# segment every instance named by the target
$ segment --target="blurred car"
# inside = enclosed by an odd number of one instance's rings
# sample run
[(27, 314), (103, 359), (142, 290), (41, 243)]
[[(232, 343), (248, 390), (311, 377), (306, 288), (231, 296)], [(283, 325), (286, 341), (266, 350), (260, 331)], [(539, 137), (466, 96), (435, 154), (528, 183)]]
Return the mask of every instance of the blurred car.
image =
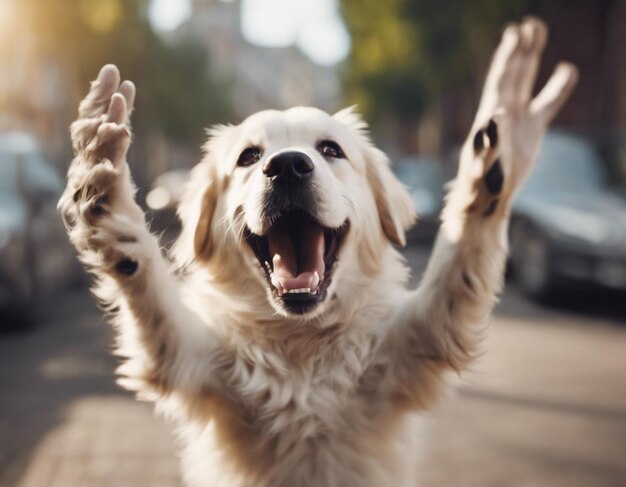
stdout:
[(513, 275), (524, 292), (531, 297), (544, 298), (557, 288), (567, 284), (597, 285), (626, 291), (626, 199), (611, 189), (605, 163), (591, 141), (571, 134), (552, 132), (546, 136), (534, 171), (514, 202), (510, 230), (510, 265)]
[(418, 224), (410, 230), (407, 236), (409, 240), (433, 240), (439, 227), (439, 215), (443, 205), (444, 194), (443, 189), (445, 178), (442, 163), (438, 160), (429, 156), (416, 156), (403, 159), (394, 166), (394, 171), (396, 175), (406, 186), (413, 200), (418, 217)]
[(35, 138), (24, 132), (0, 133), (0, 309), (3, 313), (0, 326), (4, 328), (25, 320), (30, 313), (35, 296), (42, 292), (50, 291), (70, 282), (73, 275), (71, 271), (78, 268), (56, 209), (56, 203), (63, 188), (63, 181), (53, 166), (45, 159)]
[(189, 170), (185, 169), (176, 169), (164, 173), (155, 178), (146, 197), (146, 205), (151, 212), (150, 218), (151, 224), (151, 230), (161, 235), (161, 244), (167, 247), (171, 245), (177, 236), (180, 230), (180, 222), (176, 214), (177, 208), (183, 193), (184, 187), (189, 175)]

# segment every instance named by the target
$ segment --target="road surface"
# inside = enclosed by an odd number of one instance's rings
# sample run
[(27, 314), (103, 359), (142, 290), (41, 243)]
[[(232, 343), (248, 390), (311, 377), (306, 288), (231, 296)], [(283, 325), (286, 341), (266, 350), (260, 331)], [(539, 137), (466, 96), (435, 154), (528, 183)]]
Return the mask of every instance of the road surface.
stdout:
[[(486, 342), (486, 353), (471, 372), (459, 379), (458, 389), (430, 419), (428, 448), (422, 463), (424, 487), (626, 487), (626, 306), (615, 296), (607, 298), (597, 293), (564, 298), (560, 306), (546, 308), (530, 304), (509, 286), (494, 316)], [(136, 401), (114, 384), (115, 359), (109, 354), (113, 335), (84, 289), (70, 293), (38, 309), (39, 323), (34, 329), (18, 333), (0, 335), (0, 487), (114, 487), (123, 486), (176, 487), (180, 485), (175, 444), (169, 427), (159, 418), (154, 417), (150, 405)], [(422, 269), (428, 251), (414, 246), (406, 254), (417, 275)]]

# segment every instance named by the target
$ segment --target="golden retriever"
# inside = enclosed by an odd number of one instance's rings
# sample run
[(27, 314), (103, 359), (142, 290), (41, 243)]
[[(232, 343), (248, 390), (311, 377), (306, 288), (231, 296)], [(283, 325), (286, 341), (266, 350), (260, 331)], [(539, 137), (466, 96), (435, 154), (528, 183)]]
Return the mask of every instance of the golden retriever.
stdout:
[(157, 240), (146, 227), (143, 212), (134, 200), (134, 188), (125, 159), (130, 140), (128, 120), (135, 96), (134, 84), (122, 81), (116, 67), (105, 65), (82, 104), (70, 131), (76, 156), (69, 169), (67, 189), (59, 204), (70, 238), (85, 265), (95, 276), (94, 293), (111, 317), (118, 334), (117, 353), (125, 359), (119, 370), (121, 384), (156, 402), (158, 410), (176, 422), (183, 447), (182, 474), (188, 486), (413, 486), (417, 483), (416, 451), (420, 447), (419, 418), (442, 396), (448, 371), (462, 371), (477, 353), (482, 332), (501, 285), (507, 247), (506, 236), (511, 197), (531, 168), (546, 128), (568, 97), (577, 79), (576, 68), (563, 62), (537, 97), (530, 96), (548, 31), (542, 22), (532, 18), (508, 27), (494, 56), (475, 121), (462, 151), (458, 174), (449, 191), (431, 261), (417, 290), (405, 289), (408, 270), (395, 246), (405, 244), (405, 232), (416, 220), (409, 195), (391, 171), (387, 158), (368, 138), (366, 125), (352, 108), (332, 115), (306, 107), (256, 113), (238, 125), (212, 128), (204, 158), (193, 171), (178, 214), (184, 227), (168, 262), (163, 257)]

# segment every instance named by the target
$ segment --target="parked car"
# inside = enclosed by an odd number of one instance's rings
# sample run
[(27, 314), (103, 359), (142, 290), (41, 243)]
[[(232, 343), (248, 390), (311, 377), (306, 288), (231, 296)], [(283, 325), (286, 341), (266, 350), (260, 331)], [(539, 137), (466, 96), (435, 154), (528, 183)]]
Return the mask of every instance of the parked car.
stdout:
[(439, 227), (439, 215), (443, 205), (444, 194), (443, 189), (445, 179), (442, 162), (430, 156), (416, 156), (403, 159), (394, 166), (394, 171), (397, 177), (406, 185), (413, 200), (418, 217), (418, 224), (408, 232), (408, 240), (433, 240)]
[(175, 169), (157, 176), (152, 183), (146, 197), (146, 205), (151, 212), (150, 219), (150, 229), (161, 236), (161, 244), (168, 248), (174, 242), (180, 231), (181, 225), (176, 213), (177, 208), (183, 193), (184, 187), (189, 175), (189, 170), (185, 169)]
[(590, 140), (569, 134), (552, 132), (546, 136), (534, 171), (514, 202), (510, 230), (510, 265), (514, 277), (527, 295), (537, 298), (545, 298), (554, 290), (567, 284), (597, 285), (626, 291), (626, 199), (611, 188), (604, 161)]
[(10, 132), (0, 134), (0, 310), (2, 314), (0, 321), (0, 329), (23, 321), (30, 314), (35, 296), (40, 292), (46, 292), (69, 283), (78, 267), (64, 232), (62, 224), (56, 210), (56, 203), (63, 188), (63, 181), (53, 166), (45, 159), (35, 138), (24, 132)]

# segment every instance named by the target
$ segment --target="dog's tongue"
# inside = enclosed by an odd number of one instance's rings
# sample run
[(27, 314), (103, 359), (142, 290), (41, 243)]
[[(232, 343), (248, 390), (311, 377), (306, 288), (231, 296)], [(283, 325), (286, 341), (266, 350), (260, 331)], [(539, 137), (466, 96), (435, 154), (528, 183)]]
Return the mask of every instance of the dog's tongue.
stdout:
[(285, 225), (278, 225), (268, 232), (269, 249), (272, 256), (273, 270), (271, 277), (272, 283), (279, 293), (301, 290), (301, 292), (314, 292), (317, 288), (321, 278), (324, 274), (324, 233), (323, 228), (313, 222), (303, 222), (289, 232)]

